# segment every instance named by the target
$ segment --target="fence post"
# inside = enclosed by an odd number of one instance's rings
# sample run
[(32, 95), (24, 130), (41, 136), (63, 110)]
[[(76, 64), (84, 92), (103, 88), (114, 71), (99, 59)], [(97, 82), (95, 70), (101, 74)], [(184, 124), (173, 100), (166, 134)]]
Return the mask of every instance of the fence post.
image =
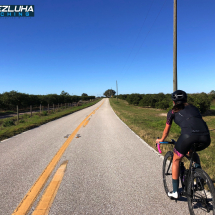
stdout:
[(17, 107), (17, 122), (19, 122), (19, 113), (18, 104)]
[(40, 105), (40, 115), (41, 113), (41, 103)]
[(32, 105), (30, 105), (30, 106), (31, 118), (32, 116)]
[(49, 103), (48, 105), (48, 114), (49, 112)]

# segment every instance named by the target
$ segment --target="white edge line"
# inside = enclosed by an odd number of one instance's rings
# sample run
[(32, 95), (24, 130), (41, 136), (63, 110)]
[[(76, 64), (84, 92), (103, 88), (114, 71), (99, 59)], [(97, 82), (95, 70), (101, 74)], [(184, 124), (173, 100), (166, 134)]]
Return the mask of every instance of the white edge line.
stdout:
[(133, 133), (139, 138), (142, 143), (144, 143), (144, 145), (145, 145), (151, 150), (157, 154), (161, 159), (164, 159), (164, 156), (161, 154), (160, 154), (153, 148), (148, 144), (140, 137), (131, 129), (120, 119), (114, 111), (112, 107), (111, 106), (110, 104), (110, 106), (111, 108), (113, 112), (120, 121)]
[(0, 142), (4, 142), (10, 139), (8, 138), (9, 139), (5, 139), (1, 141)]

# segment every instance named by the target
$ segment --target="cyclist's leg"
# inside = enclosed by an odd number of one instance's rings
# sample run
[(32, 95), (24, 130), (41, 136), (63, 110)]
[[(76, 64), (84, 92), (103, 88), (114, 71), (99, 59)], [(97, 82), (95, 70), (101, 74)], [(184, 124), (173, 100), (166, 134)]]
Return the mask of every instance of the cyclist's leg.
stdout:
[(177, 141), (175, 145), (175, 147), (174, 151), (180, 155), (180, 154), (182, 155), (186, 155), (192, 148), (193, 142), (194, 144), (192, 136), (188, 134), (181, 134)]
[(188, 143), (186, 143), (187, 141), (186, 140), (191, 136), (187, 135), (180, 135), (180, 136), (175, 145), (175, 147), (173, 151), (174, 153), (173, 157), (172, 170), (172, 176), (173, 192), (169, 192), (168, 195), (168, 196), (176, 198), (178, 198), (178, 193), (179, 181), (180, 163), (180, 162), (185, 154), (189, 151), (192, 145), (188, 141)]
[(176, 199), (180, 196), (178, 195), (179, 179), (179, 170), (180, 162), (183, 156), (174, 149), (174, 151), (172, 163), (172, 182), (173, 190), (172, 192), (168, 192), (168, 196)]
[(172, 178), (176, 180), (179, 178), (179, 170), (180, 162), (182, 159), (183, 155), (179, 153), (179, 152), (174, 149), (173, 159), (172, 168)]
[[(180, 162), (183, 156), (184, 156), (181, 152), (176, 149), (176, 146), (173, 151), (175, 153), (173, 153), (172, 170), (172, 179), (173, 191), (168, 193), (168, 195), (169, 197), (178, 198), (178, 194), (179, 180), (179, 173), (180, 169), (179, 171)], [(180, 142), (181, 137), (180, 139), (181, 136), (180, 136), (176, 144), (176, 145), (178, 144), (180, 145), (181, 140)]]
[(179, 153), (175, 150), (174, 151), (173, 157), (172, 170), (172, 180), (173, 188), (173, 192), (178, 192), (179, 182), (180, 161), (182, 160), (183, 155)]
[(184, 155), (188, 153), (188, 152), (191, 148), (192, 144), (189, 143), (191, 142), (186, 140), (188, 140), (190, 136), (186, 134), (182, 134), (178, 139), (175, 145), (175, 147), (173, 151), (174, 153), (173, 162), (172, 169), (173, 167), (172, 174), (173, 179), (178, 179), (179, 177), (179, 168), (180, 162)]

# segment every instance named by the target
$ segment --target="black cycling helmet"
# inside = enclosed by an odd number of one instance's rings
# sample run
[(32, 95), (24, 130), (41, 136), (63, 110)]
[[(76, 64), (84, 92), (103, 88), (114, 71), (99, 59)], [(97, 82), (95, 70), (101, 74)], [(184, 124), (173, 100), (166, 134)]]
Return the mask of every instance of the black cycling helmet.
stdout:
[(172, 93), (171, 97), (174, 102), (177, 103), (187, 102), (187, 96), (186, 92), (185, 92), (181, 90), (176, 90), (176, 91)]

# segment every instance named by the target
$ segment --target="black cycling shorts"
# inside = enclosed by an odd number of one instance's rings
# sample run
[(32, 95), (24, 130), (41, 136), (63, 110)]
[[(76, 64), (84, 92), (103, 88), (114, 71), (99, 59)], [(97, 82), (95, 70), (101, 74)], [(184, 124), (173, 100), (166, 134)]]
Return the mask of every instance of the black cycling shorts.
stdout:
[(174, 152), (175, 153), (179, 156), (182, 157), (187, 154), (190, 149), (192, 149), (193, 144), (196, 143), (197, 143), (196, 151), (200, 151), (206, 148), (210, 145), (211, 141), (210, 135), (209, 134), (205, 135), (195, 135), (181, 134), (175, 145)]

